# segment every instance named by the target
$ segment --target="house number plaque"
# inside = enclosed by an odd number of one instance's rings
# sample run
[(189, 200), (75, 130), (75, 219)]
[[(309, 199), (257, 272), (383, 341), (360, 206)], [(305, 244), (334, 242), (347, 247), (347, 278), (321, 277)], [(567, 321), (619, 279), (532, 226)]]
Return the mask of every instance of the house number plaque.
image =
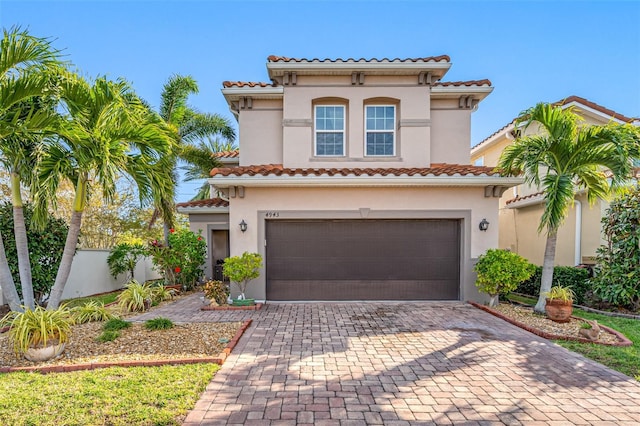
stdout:
[(266, 212), (265, 216), (268, 218), (272, 218), (279, 217), (279, 212), (271, 211), (273, 212)]

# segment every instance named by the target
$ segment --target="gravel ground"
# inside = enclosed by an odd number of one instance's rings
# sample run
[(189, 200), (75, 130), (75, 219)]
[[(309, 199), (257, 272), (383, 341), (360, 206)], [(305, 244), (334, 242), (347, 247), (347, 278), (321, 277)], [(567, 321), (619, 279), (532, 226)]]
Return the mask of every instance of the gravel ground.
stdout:
[[(576, 337), (585, 337), (578, 334), (582, 324), (586, 321), (572, 318), (568, 323), (557, 323), (548, 319), (543, 315), (535, 314), (532, 308), (504, 303), (500, 303), (499, 306), (491, 308), (510, 318), (525, 324), (541, 331), (559, 336)], [(615, 343), (617, 340), (616, 336), (602, 330), (599, 335), (598, 342), (603, 343)]]
[[(0, 334), (0, 367), (65, 365), (98, 362), (102, 362), (216, 357), (220, 354), (241, 326), (242, 322), (226, 322), (224, 323), (176, 323), (172, 329), (164, 330), (147, 330), (142, 323), (132, 323), (131, 327), (120, 331), (120, 336), (111, 342), (100, 343), (96, 339), (102, 332), (103, 323), (90, 323), (73, 326), (71, 337), (62, 355), (55, 359), (44, 363), (31, 362), (15, 354), (7, 333)], [(112, 309), (125, 319), (140, 313), (122, 314), (115, 305)], [(185, 293), (177, 297), (174, 301), (189, 294)], [(162, 306), (170, 301), (159, 304)]]

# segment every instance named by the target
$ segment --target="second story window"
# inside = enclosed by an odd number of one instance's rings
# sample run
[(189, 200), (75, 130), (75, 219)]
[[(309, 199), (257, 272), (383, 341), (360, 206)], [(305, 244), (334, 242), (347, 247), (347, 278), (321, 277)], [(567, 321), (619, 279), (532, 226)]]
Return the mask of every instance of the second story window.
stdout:
[(365, 119), (366, 133), (366, 156), (391, 156), (395, 155), (395, 106), (385, 105), (383, 106), (366, 106), (366, 115)]
[(315, 156), (343, 156), (345, 152), (344, 143), (345, 139), (344, 135), (345, 123), (345, 106), (319, 105), (315, 107)]

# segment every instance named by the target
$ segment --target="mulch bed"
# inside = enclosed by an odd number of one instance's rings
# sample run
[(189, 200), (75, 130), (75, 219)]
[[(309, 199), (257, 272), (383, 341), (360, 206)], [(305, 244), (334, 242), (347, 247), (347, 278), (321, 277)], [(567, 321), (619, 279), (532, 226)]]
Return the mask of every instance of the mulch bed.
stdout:
[(599, 323), (601, 330), (601, 337), (598, 341), (593, 341), (580, 336), (577, 331), (584, 320), (579, 318), (573, 317), (571, 323), (563, 324), (556, 323), (538, 315), (534, 314), (532, 309), (523, 308), (521, 311), (517, 312), (511, 309), (493, 309), (487, 306), (479, 304), (475, 302), (469, 301), (469, 303), (477, 308), (489, 313), (510, 323), (518, 327), (544, 338), (551, 340), (563, 340), (622, 347), (627, 346), (631, 346), (632, 342), (621, 333)]

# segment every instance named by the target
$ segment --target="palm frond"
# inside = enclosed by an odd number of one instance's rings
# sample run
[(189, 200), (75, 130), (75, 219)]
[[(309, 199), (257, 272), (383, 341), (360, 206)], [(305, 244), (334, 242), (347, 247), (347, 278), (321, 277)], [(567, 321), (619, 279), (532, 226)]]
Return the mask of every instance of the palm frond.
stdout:
[(187, 99), (190, 94), (196, 94), (199, 90), (196, 81), (190, 76), (182, 76), (176, 74), (171, 76), (163, 88), (161, 96), (160, 115), (165, 122), (173, 124), (177, 127), (181, 127), (185, 114), (188, 112)]

